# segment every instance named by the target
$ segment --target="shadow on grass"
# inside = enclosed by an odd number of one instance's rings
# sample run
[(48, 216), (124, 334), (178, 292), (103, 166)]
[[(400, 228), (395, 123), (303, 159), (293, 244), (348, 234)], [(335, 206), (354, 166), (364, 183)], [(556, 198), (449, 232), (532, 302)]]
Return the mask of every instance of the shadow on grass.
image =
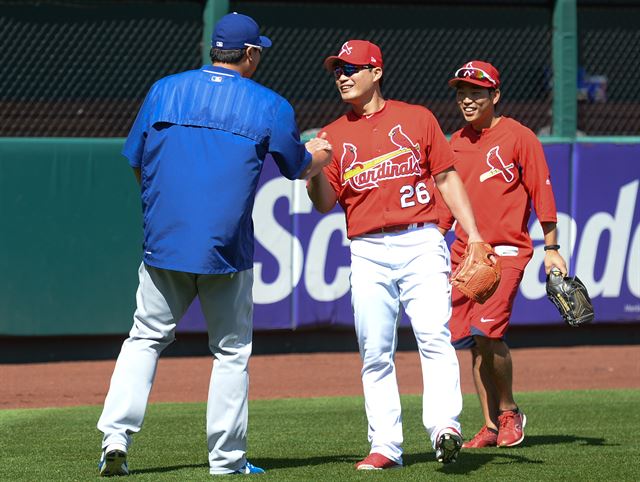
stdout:
[[(337, 455), (333, 456), (298, 458), (250, 458), (250, 461), (256, 466), (265, 468), (266, 470), (273, 469), (281, 469), (322, 465), (337, 463), (347, 463), (354, 464), (363, 457), (354, 455)], [(201, 468), (209, 469), (208, 463), (201, 463), (199, 464), (186, 464), (163, 467), (153, 467), (131, 470), (131, 475), (153, 473), (163, 473), (182, 470), (182, 469)]]
[[(523, 445), (511, 448), (493, 448), (478, 450), (463, 450), (455, 464), (441, 465), (437, 471), (444, 473), (457, 474), (463, 474), (475, 471), (488, 463), (544, 464), (543, 460), (532, 459), (517, 453), (527, 447), (578, 443), (585, 446), (614, 446), (619, 444), (606, 443), (605, 438), (584, 437), (569, 435), (539, 435), (535, 436), (527, 436)], [(346, 455), (324, 456), (301, 458), (252, 458), (251, 460), (255, 465), (269, 469), (283, 469), (324, 465), (338, 463), (354, 464), (362, 458), (362, 455)], [(208, 469), (208, 462), (199, 464), (187, 464), (164, 467), (154, 467), (132, 470), (131, 474), (163, 473), (193, 468), (201, 468)], [(433, 451), (416, 454), (404, 454), (403, 458), (406, 466), (427, 463), (437, 464)]]
[[(570, 435), (540, 435), (536, 436), (527, 436), (523, 444), (517, 447), (505, 448), (490, 448), (477, 450), (463, 450), (458, 458), (458, 463), (440, 466), (439, 471), (444, 473), (461, 474), (472, 472), (489, 463), (500, 464), (508, 463), (527, 464), (544, 464), (543, 460), (529, 458), (517, 452), (528, 447), (550, 445), (565, 445), (575, 443), (585, 446), (615, 446), (620, 444), (607, 443), (604, 438), (574, 436)], [(404, 454), (405, 465), (434, 462), (434, 454), (429, 452), (418, 454)]]
[[(543, 461), (530, 458), (500, 449), (495, 448), (479, 451), (472, 451), (466, 450), (460, 454), (456, 463), (445, 465), (441, 465), (438, 471), (443, 473), (456, 474), (463, 474), (475, 471), (489, 463), (499, 463), (503, 461), (507, 463), (532, 464), (542, 464)], [(410, 455), (405, 454), (404, 459), (405, 465), (410, 465), (422, 463), (436, 463), (434, 453), (430, 453)]]
[[(339, 464), (347, 463), (352, 465), (361, 460), (364, 457), (356, 455), (335, 455), (331, 456), (323, 456), (300, 458), (256, 458), (255, 463), (259, 466), (272, 469), (283, 469), (301, 467), (317, 466), (330, 464), (341, 463)], [(254, 459), (252, 458), (252, 464)]]
[(569, 435), (541, 435), (529, 436), (529, 435), (525, 438), (523, 446), (534, 446), (551, 445), (577, 443), (584, 446), (616, 446), (620, 444), (605, 443), (607, 442), (604, 438), (589, 437), (584, 437)]
[(175, 471), (184, 469), (199, 468), (205, 468), (208, 470), (210, 464), (206, 463), (194, 464), (186, 464), (178, 465), (163, 467), (153, 467), (138, 469), (131, 470), (130, 473), (132, 475), (144, 474), (149, 473), (163, 473)]

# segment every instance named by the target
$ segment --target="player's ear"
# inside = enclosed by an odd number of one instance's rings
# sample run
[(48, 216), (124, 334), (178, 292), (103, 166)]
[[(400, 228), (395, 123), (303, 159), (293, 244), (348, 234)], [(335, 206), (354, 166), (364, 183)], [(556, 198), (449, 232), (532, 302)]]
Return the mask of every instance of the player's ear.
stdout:
[(374, 82), (376, 81), (380, 81), (382, 77), (383, 71), (380, 67), (374, 67), (372, 70), (372, 71), (374, 75)]
[(245, 54), (249, 61), (249, 62), (253, 63), (257, 63), (257, 61), (261, 59), (260, 58), (261, 54), (260, 49), (252, 46), (248, 46), (245, 51)]
[(501, 94), (501, 93), (500, 89), (494, 89), (492, 95), (492, 101), (494, 105), (495, 106), (499, 101)]

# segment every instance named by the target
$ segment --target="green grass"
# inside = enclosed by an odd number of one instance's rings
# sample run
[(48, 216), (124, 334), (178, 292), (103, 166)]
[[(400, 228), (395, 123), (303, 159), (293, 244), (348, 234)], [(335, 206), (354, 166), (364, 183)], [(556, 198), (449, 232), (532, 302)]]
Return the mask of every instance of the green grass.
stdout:
[[(252, 462), (269, 470), (260, 480), (315, 481), (441, 480), (455, 476), (471, 480), (509, 481), (530, 480), (638, 480), (640, 476), (640, 390), (519, 393), (517, 399), (529, 418), (524, 447), (506, 449), (466, 450), (460, 455), (458, 463), (446, 467), (436, 462), (421, 424), (420, 396), (403, 397), (405, 440), (405, 468), (395, 471), (358, 473), (352, 465), (369, 451), (362, 398), (289, 399), (251, 402), (250, 409), (249, 455)], [(101, 407), (66, 408), (0, 411), (0, 480), (56, 481), (83, 481), (96, 479), (101, 435), (95, 427)], [(130, 450), (131, 480), (175, 480), (186, 481), (209, 480), (204, 425), (204, 404), (156, 404), (149, 407), (144, 427)], [(470, 438), (482, 424), (475, 396), (466, 396), (462, 421), (466, 437)]]

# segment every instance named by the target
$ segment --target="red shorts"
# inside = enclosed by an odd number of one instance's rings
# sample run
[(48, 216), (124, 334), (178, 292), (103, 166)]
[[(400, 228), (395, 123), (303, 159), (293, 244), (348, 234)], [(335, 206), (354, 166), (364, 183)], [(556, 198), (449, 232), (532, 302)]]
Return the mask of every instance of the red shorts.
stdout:
[(496, 339), (502, 339), (508, 327), (514, 300), (523, 276), (523, 270), (503, 266), (499, 286), (495, 293), (482, 305), (467, 298), (455, 288), (452, 289), (452, 314), (449, 324), (453, 344), (457, 349), (470, 347), (474, 345), (472, 335), (478, 335)]

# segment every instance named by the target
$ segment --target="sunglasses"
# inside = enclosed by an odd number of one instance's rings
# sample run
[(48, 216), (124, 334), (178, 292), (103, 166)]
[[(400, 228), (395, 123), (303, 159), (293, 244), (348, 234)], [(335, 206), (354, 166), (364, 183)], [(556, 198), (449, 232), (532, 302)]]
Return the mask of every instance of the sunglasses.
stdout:
[(494, 85), (498, 84), (491, 76), (481, 69), (477, 68), (468, 68), (464, 67), (459, 69), (455, 72), (454, 77), (463, 79), (465, 78), (469, 78), (477, 80), (487, 80)]
[(333, 71), (336, 79), (340, 78), (343, 75), (350, 77), (356, 73), (360, 72), (362, 70), (375, 68), (371, 65), (367, 65), (359, 66), (361, 65), (343, 64), (345, 65), (335, 67)]

